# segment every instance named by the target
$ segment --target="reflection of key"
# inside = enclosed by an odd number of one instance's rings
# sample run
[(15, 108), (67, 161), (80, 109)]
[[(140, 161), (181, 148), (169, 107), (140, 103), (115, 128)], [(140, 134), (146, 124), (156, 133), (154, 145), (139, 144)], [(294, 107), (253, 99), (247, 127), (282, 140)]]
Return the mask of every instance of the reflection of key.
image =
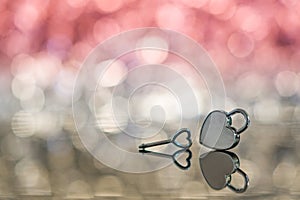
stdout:
[[(143, 150), (146, 148), (151, 147), (172, 143), (178, 147), (183, 148), (188, 148), (192, 145), (191, 134), (189, 129), (185, 128), (181, 129), (170, 139), (154, 142), (143, 144), (142, 144), (138, 147)], [(185, 133), (187, 134), (186, 141), (187, 139), (187, 143), (185, 144), (180, 143), (177, 139), (181, 134), (183, 134)]]
[[(150, 151), (148, 151), (144, 149), (140, 149), (139, 152), (145, 154), (156, 156), (168, 158), (172, 158), (173, 161), (175, 165), (176, 165), (180, 168), (184, 170), (188, 169), (191, 165), (190, 159), (192, 158), (192, 153), (188, 148), (184, 148), (177, 151), (173, 154), (172, 155), (163, 153), (156, 152)], [(186, 159), (186, 165), (184, 165), (177, 161), (177, 159), (180, 155), (181, 154), (186, 154), (188, 155)]]
[(142, 144), (138, 147), (144, 149), (146, 148), (156, 146), (167, 144), (172, 142), (172, 140), (170, 139), (166, 139), (168, 140), (157, 141), (159, 142), (154, 142), (143, 144)]

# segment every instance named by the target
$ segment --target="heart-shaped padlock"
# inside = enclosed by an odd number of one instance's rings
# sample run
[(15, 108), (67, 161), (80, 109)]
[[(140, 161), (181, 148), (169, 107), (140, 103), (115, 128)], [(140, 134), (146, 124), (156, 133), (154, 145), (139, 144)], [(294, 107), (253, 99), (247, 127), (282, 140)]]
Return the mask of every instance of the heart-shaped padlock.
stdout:
[[(208, 115), (204, 121), (203, 125), (200, 132), (200, 143), (207, 147), (218, 150), (227, 150), (235, 147), (239, 142), (240, 138), (240, 134), (246, 130), (249, 126), (250, 122), (248, 115), (244, 110), (240, 109), (236, 109), (228, 113), (224, 111), (218, 110), (213, 111)], [(232, 127), (232, 116), (236, 114), (241, 114), (245, 121), (244, 125), (238, 129)]]
[[(248, 176), (239, 168), (240, 164), (237, 155), (231, 152), (225, 151), (213, 151), (201, 155), (199, 159), (200, 167), (203, 175), (210, 187), (216, 190), (220, 190), (226, 187), (238, 193), (245, 192), (248, 186), (249, 182)], [(231, 184), (231, 175), (235, 173), (239, 173), (244, 179), (244, 186), (241, 188), (237, 188)]]

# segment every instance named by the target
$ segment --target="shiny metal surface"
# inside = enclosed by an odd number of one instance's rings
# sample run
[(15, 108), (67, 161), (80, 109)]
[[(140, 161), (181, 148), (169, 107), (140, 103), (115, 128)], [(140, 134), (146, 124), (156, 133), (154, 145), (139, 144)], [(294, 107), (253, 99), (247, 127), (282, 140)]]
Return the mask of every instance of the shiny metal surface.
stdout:
[[(200, 144), (201, 144), (209, 148), (220, 150), (226, 150), (231, 149), (237, 146), (240, 140), (240, 134), (248, 128), (250, 124), (250, 120), (248, 115), (246, 111), (242, 109), (238, 108), (233, 110), (228, 113), (224, 111), (220, 110), (215, 110), (209, 113), (205, 119), (201, 127), (200, 134)], [(242, 115), (244, 123), (239, 128), (235, 128), (232, 124), (232, 117), (237, 114)]]
[[(248, 176), (244, 171), (240, 169), (240, 163), (239, 159), (237, 155), (231, 152), (225, 151), (211, 151), (200, 155), (199, 160), (199, 164), (202, 174), (210, 187), (216, 190), (220, 190), (226, 187), (237, 193), (241, 193), (246, 192), (249, 184), (249, 180)], [(238, 188), (231, 183), (232, 179), (232, 174), (237, 173), (242, 176), (244, 180), (244, 184)]]

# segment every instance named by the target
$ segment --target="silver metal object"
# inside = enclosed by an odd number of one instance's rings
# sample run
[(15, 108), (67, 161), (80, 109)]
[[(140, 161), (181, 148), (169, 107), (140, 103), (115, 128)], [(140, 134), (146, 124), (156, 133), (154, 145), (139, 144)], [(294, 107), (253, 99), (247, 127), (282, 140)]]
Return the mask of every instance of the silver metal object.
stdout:
[[(181, 129), (175, 133), (171, 139), (164, 140), (150, 143), (142, 144), (139, 147), (139, 152), (145, 154), (162, 157), (170, 158), (172, 159), (174, 164), (178, 166), (180, 168), (185, 170), (189, 168), (191, 165), (190, 159), (192, 158), (192, 153), (189, 149), (192, 144), (191, 134), (190, 130), (186, 128)], [(180, 148), (180, 150), (178, 150), (174, 153), (172, 155), (163, 153), (146, 150), (146, 148), (162, 145), (168, 144), (171, 143)], [(183, 155), (181, 154), (185, 154), (187, 155), (186, 160), (186, 164), (181, 163), (177, 160), (180, 155)], [(184, 134), (186, 134), (185, 140), (188, 142), (184, 143), (183, 143), (179, 141), (179, 137), (183, 135)]]
[[(240, 134), (248, 128), (250, 124), (250, 120), (248, 115), (246, 111), (242, 109), (235, 109), (230, 112), (226, 112), (221, 110), (216, 110), (211, 112), (205, 119), (200, 132), (200, 144), (212, 149), (221, 150), (227, 150), (235, 147), (239, 143), (240, 139)], [(243, 117), (245, 122), (244, 122), (243, 126), (237, 129), (232, 126), (232, 116), (240, 113)]]
[[(163, 145), (167, 144), (172, 143), (176, 146), (180, 148), (189, 148), (192, 144), (191, 134), (190, 130), (186, 128), (182, 128), (174, 134), (174, 136), (170, 139), (155, 142), (143, 144), (142, 143), (139, 147), (139, 149), (143, 149), (156, 146)], [(187, 134), (186, 138), (187, 142), (187, 143), (184, 144), (178, 141), (178, 137), (183, 134)]]
[[(246, 191), (248, 187), (249, 183), (249, 179), (246, 173), (239, 168), (240, 164), (239, 159), (236, 154), (226, 151), (213, 151), (201, 155), (199, 159), (200, 168), (205, 179), (210, 187), (216, 190), (220, 190), (226, 187), (237, 193), (242, 193)], [(232, 176), (235, 172), (242, 176), (244, 180), (244, 185), (240, 188), (235, 187), (231, 184)]]
[[(172, 159), (174, 164), (180, 168), (184, 170), (188, 169), (191, 165), (192, 152), (187, 148), (182, 148), (184, 149), (181, 149), (172, 154), (173, 155), (158, 152), (148, 151), (144, 149), (140, 149), (139, 152), (145, 154), (156, 156), (168, 158), (170, 158)], [(181, 163), (177, 160), (179, 156), (184, 155), (182, 154), (186, 154), (187, 156), (185, 160), (187, 162), (184, 164)]]

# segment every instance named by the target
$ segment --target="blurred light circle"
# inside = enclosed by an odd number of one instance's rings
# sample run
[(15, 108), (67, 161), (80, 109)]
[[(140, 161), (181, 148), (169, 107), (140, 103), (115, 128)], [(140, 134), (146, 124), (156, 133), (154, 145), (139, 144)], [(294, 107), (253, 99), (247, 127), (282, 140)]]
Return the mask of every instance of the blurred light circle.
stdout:
[(90, 0), (67, 0), (67, 3), (71, 6), (76, 8), (80, 7), (84, 7)]
[[(21, 30), (25, 32), (32, 30), (36, 25), (37, 22), (39, 18), (39, 13), (38, 9), (31, 4), (29, 3), (24, 3), (23, 5), (21, 4), (17, 10), (15, 14), (14, 21), (15, 25)], [(29, 19), (31, 20), (28, 20)]]
[[(47, 32), (47, 40), (51, 39), (52, 38), (62, 38), (69, 41), (73, 41), (74, 37), (74, 24), (65, 20), (63, 20), (59, 18), (52, 18), (48, 21)], [(70, 17), (71, 13), (70, 15), (64, 17)], [(65, 14), (66, 14), (66, 12), (62, 12)], [(50, 53), (54, 53), (56, 52), (52, 52)]]
[(30, 160), (24, 159), (23, 159), (17, 163), (15, 167), (15, 173), (17, 177), (17, 179), (20, 185), (24, 187), (35, 187), (37, 184), (39, 180), (41, 175), (39, 166), (34, 162)]
[(61, 104), (65, 103), (67, 104), (71, 103), (70, 96), (74, 95), (74, 97), (78, 98), (79, 95), (80, 97), (80, 90), (76, 91), (76, 93), (72, 93), (74, 92), (72, 91), (75, 78), (76, 78), (76, 71), (74, 68), (70, 68), (64, 67), (65, 68), (61, 68), (58, 74), (58, 76), (55, 86), (54, 84), (54, 89), (58, 97), (60, 97), (60, 99), (59, 99)]
[(20, 111), (16, 113), (15, 114), (12, 118), (11, 125), (13, 132), (16, 136), (23, 138), (32, 136), (35, 132), (36, 130), (36, 126), (35, 119), (32, 113), (24, 111)]
[(59, 135), (62, 127), (60, 126), (62, 125), (59, 119), (59, 114), (53, 113), (55, 112), (51, 112), (43, 111), (45, 112), (40, 112), (35, 114), (35, 127), (36, 131), (35, 136), (39, 136), (41, 138), (46, 138), (50, 136), (54, 136)]
[[(133, 95), (131, 99), (132, 104), (130, 105), (135, 106), (140, 110), (135, 111), (142, 114), (142, 116), (139, 115), (139, 119), (135, 119), (137, 120), (146, 119), (150, 122), (151, 121), (161, 122), (162, 121), (171, 121), (175, 120), (176, 121), (178, 117), (176, 116), (180, 116), (181, 112), (181, 108), (177, 98), (176, 98), (175, 94), (172, 94), (172, 91), (167, 91), (166, 88), (162, 88), (158, 86), (147, 86), (149, 90), (148, 89), (149, 92), (146, 99), (144, 95), (138, 95), (138, 99), (134, 99), (136, 95)], [(161, 108), (164, 113), (159, 112)], [(144, 91), (147, 91), (147, 88), (143, 88)], [(152, 88), (152, 92), (150, 88)], [(136, 94), (138, 91), (137, 89)], [(143, 91), (140, 92), (143, 93)]]
[[(71, 5), (66, 1), (59, 1), (54, 4), (55, 6), (51, 7), (53, 8), (49, 10), (51, 12), (47, 15), (53, 16), (49, 19), (51, 20), (53, 19), (59, 21), (60, 24), (62, 22), (66, 24), (66, 26), (71, 25), (73, 20), (78, 19), (78, 18), (82, 13), (84, 9), (84, 7), (80, 6), (75, 7), (77, 6), (75, 4), (78, 3), (78, 0), (75, 0), (74, 4), (73, 5)], [(66, 27), (56, 26), (57, 30), (60, 30)], [(87, 4), (89, 0), (86, 0)], [(68, 24), (67, 24), (68, 22), (72, 22)]]
[(293, 184), (294, 183), (297, 172), (297, 168), (293, 165), (287, 162), (282, 162), (280, 163), (279, 163), (273, 172), (273, 177), (272, 175), (274, 185), (278, 188), (282, 188), (289, 189)]
[(262, 20), (260, 16), (257, 12), (255, 8), (248, 6), (240, 6), (237, 10), (234, 17), (234, 21), (243, 31), (250, 32), (256, 31), (260, 26), (260, 24)]
[(255, 13), (251, 13), (253, 14), (250, 14), (250, 16), (246, 16), (248, 17), (242, 22), (241, 26), (242, 30), (249, 32), (253, 32), (256, 31), (261, 28), (263, 20), (261, 16)]
[(259, 101), (254, 105), (254, 116), (256, 120), (263, 122), (269, 122), (267, 123), (273, 122), (279, 119), (280, 113), (281, 109), (280, 111), (281, 106), (278, 100), (274, 99), (263, 99)]
[(234, 15), (238, 6), (237, 6), (235, 1), (231, 0), (227, 0), (229, 1), (226, 1), (227, 5), (227, 7), (224, 12), (220, 13), (222, 14), (215, 15), (216, 18), (222, 20), (227, 20), (231, 19)]
[(106, 197), (106, 196), (111, 197), (121, 197), (124, 195), (123, 191), (125, 190), (125, 186), (123, 182), (117, 176), (111, 175), (104, 175), (106, 176), (101, 176), (99, 177), (94, 185), (95, 196)]
[(21, 100), (21, 105), (23, 109), (29, 111), (33, 112), (37, 112), (41, 110), (44, 106), (45, 102), (45, 96), (43, 90), (36, 86), (33, 94), (30, 98)]
[(118, 10), (122, 7), (123, 3), (124, 3), (123, 0), (94, 0), (95, 3), (98, 9), (103, 12), (108, 13), (114, 12)]
[(275, 80), (275, 85), (278, 92), (281, 96), (286, 97), (292, 96), (296, 93), (298, 88), (300, 84), (300, 82), (296, 73), (289, 71), (282, 71), (278, 73)]
[(35, 66), (34, 71), (35, 79), (37, 83), (40, 87), (45, 88), (49, 86), (53, 85), (56, 80), (59, 70), (62, 66), (61, 61), (60, 59), (52, 55), (45, 52), (40, 52), (35, 58)]
[[(102, 131), (106, 133), (119, 133), (124, 129), (127, 127), (128, 122), (128, 118), (126, 112), (126, 110), (122, 108), (122, 106), (117, 107), (113, 107), (111, 103), (109, 103), (99, 108), (96, 108), (96, 126)], [(119, 105), (126, 105), (127, 101), (124, 99), (119, 99)]]
[(233, 55), (239, 58), (243, 58), (248, 56), (249, 55), (250, 55), (254, 48), (254, 42), (252, 38), (244, 33), (240, 32), (235, 32), (230, 35), (230, 36), (227, 43), (227, 46), (229, 50), (232, 54)]
[(181, 28), (185, 25), (185, 16), (182, 9), (174, 4), (165, 4), (161, 6), (160, 6), (155, 14), (156, 16), (155, 15), (156, 22), (159, 27), (166, 28), (170, 29), (177, 30)]
[[(247, 100), (252, 100), (262, 94), (266, 87), (266, 81), (264, 77), (259, 74), (255, 72), (248, 72), (241, 75), (240, 76), (237, 81), (235, 85), (235, 92), (239, 97), (244, 99)], [(251, 84), (251, 83), (255, 83), (256, 84)]]
[[(19, 75), (20, 77), (29, 76), (33, 76), (34, 71), (35, 67), (35, 59), (31, 56), (27, 54), (22, 53), (15, 56), (14, 57), (11, 64), (11, 73), (15, 76)], [(32, 77), (31, 77), (29, 78), (34, 78)]]
[(249, 6), (240, 6), (237, 10), (232, 20), (234, 26), (238, 26), (241, 30), (251, 34), (255, 40), (260, 40), (267, 36), (269, 32), (270, 27), (268, 24), (268, 20), (269, 20), (267, 15), (261, 13), (254, 8)]
[(116, 34), (120, 31), (120, 27), (118, 23), (115, 19), (107, 17), (103, 17), (97, 21), (96, 22), (93, 27), (93, 35), (97, 43), (98, 42), (102, 42), (103, 40), (107, 39), (112, 35)]
[(231, 6), (231, 0), (223, 1), (225, 0), (210, 0), (209, 3), (209, 12), (214, 15), (218, 15), (224, 13), (227, 9), (228, 11), (230, 4)]
[(90, 199), (94, 197), (92, 190), (89, 184), (86, 182), (82, 180), (76, 180), (72, 182), (71, 182), (68, 187), (67, 190), (67, 198), (74, 199)]
[(32, 97), (34, 94), (36, 89), (35, 82), (34, 78), (31, 76), (25, 76), (17, 75), (13, 80), (11, 85), (14, 96), (21, 100), (26, 100), (32, 98)]
[(99, 108), (104, 105), (108, 103), (107, 102), (111, 100), (112, 96), (112, 91), (109, 89), (111, 88), (103, 87), (98, 86), (95, 90), (95, 92), (94, 96), (91, 96), (89, 102), (89, 107), (91, 111), (94, 111), (94, 109)]
[(32, 47), (32, 38), (29, 38), (26, 34), (21, 32), (17, 30), (11, 30), (9, 34), (5, 39), (4, 42), (5, 40), (4, 46), (3, 44), (2, 48), (5, 47), (5, 54), (11, 57), (15, 56), (22, 53), (29, 53)]
[(244, 31), (250, 33), (256, 40), (260, 40), (264, 38), (269, 32), (269, 28), (270, 28), (267, 23), (268, 18), (267, 18), (266, 14), (262, 14), (254, 8), (249, 6), (240, 6), (236, 12), (236, 13), (233, 20), (234, 24), (235, 25), (239, 27)]
[[(291, 38), (294, 37), (297, 35), (299, 26), (300, 26), (299, 16), (299, 12), (295, 10), (299, 10), (300, 6), (300, 4), (294, 6), (290, 9), (284, 9), (284, 8), (277, 13), (276, 14), (274, 17), (276, 21), (276, 22), (280, 28), (284, 33), (284, 37), (288, 37), (290, 39), (295, 40)], [(295, 42), (293, 41), (289, 41), (293, 43)]]
[[(107, 60), (98, 64), (95, 68), (95, 74), (94, 72), (95, 79), (99, 81), (100, 82), (100, 86), (105, 87), (110, 87), (115, 86), (122, 82), (124, 80), (125, 80), (127, 73), (127, 68), (122, 61), (118, 60)], [(102, 67), (106, 68), (102, 75), (98, 69), (104, 68)]]
[[(168, 47), (168, 43), (164, 38), (157, 36), (153, 36), (149, 35), (144, 37), (140, 40), (137, 43), (137, 48), (144, 48), (135, 52), (137, 53), (139, 58), (141, 58), (142, 62), (148, 64), (154, 64), (161, 63), (167, 58), (168, 54)], [(146, 47), (150, 45), (150, 44), (156, 48), (150, 49), (145, 48)]]
[(298, 4), (296, 3), (300, 3), (296, 0), (279, 0), (280, 2), (281, 3), (287, 7), (289, 8), (293, 8)]
[(200, 8), (204, 6), (209, 0), (182, 0), (181, 2), (185, 5), (190, 7), (193, 8)]
[[(119, 12), (119, 14), (116, 18), (122, 28), (120, 29), (124, 30), (128, 30), (134, 28), (141, 27), (143, 26), (145, 22), (141, 17), (136, 17), (139, 15), (135, 9), (127, 9), (122, 12)], [(140, 10), (139, 10), (140, 12), (142, 11)]]

